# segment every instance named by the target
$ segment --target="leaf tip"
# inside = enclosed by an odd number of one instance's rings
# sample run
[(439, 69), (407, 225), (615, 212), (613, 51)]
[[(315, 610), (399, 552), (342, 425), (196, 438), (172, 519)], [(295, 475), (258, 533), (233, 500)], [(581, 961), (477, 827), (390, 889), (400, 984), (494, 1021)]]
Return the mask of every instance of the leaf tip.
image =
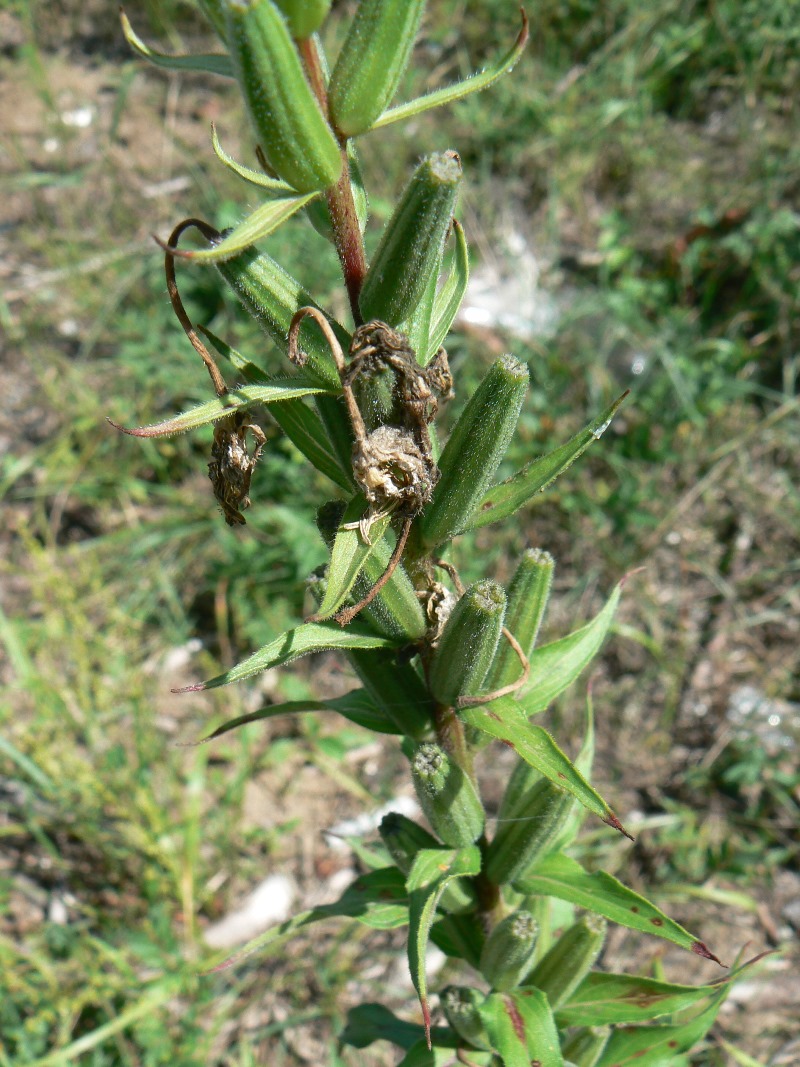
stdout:
[(710, 950), (702, 941), (694, 941), (691, 946), (691, 950), (700, 957), (710, 960), (727, 969), (727, 965), (723, 964), (721, 960), (714, 954)]
[(202, 691), (206, 689), (206, 683), (199, 683), (197, 684), (176, 688), (171, 688), (170, 692), (174, 694), (179, 694)]
[(632, 842), (636, 841), (634, 837), (624, 826), (617, 816), (610, 809), (602, 819), (603, 822), (622, 833), (627, 838)]

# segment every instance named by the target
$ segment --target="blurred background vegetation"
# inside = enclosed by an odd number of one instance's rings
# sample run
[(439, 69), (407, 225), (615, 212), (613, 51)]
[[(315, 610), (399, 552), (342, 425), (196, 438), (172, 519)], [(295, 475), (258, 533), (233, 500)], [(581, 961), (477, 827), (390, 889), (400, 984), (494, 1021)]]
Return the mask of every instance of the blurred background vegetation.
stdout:
[[(399, 755), (318, 716), (253, 726), (206, 748), (177, 747), (225, 719), (271, 700), (330, 694), (350, 684), (338, 661), (324, 657), (238, 691), (176, 698), (168, 690), (232, 664), (303, 614), (303, 579), (325, 556), (313, 524), (314, 507), (330, 492), (273, 427), (255, 475), (247, 528), (231, 532), (214, 506), (206, 473), (210, 432), (158, 443), (121, 437), (103, 419), (143, 425), (209, 397), (208, 380), (170, 311), (152, 232), (165, 236), (180, 217), (199, 214), (220, 228), (240, 218), (256, 197), (215, 161), (208, 138), (212, 120), (227, 151), (253, 162), (241, 108), (229, 83), (154, 71), (129, 55), (112, 2), (7, 0), (0, 12), (2, 131), (0, 490), (3, 508), (0, 561), (0, 1063), (105, 1067), (335, 1063), (335, 1036), (348, 1006), (392, 988), (399, 1010), (413, 1011), (394, 958), (398, 940), (341, 927), (212, 977), (197, 976), (209, 954), (202, 934), (272, 871), (291, 875), (302, 907), (353, 860), (319, 835), (338, 818), (378, 807), (406, 784)], [(463, 575), (508, 577), (517, 551), (532, 543), (554, 552), (559, 567), (550, 638), (586, 615), (621, 574), (638, 567), (594, 687), (600, 734), (598, 782), (639, 837), (631, 851), (593, 830), (581, 845), (732, 955), (742, 946), (782, 949), (732, 1002), (696, 1064), (794, 1063), (798, 1000), (785, 973), (797, 955), (800, 621), (797, 377), (800, 334), (799, 19), (786, 0), (536, 0), (530, 47), (512, 76), (452, 109), (366, 137), (360, 148), (376, 234), (414, 160), (429, 150), (456, 147), (466, 166), (461, 215), (473, 253), (474, 286), (448, 348), (459, 387), (455, 413), (492, 359), (506, 349), (529, 361), (534, 382), (507, 469), (567, 438), (627, 386), (634, 393), (602, 443), (510, 528), (481, 530), (456, 556)], [(514, 38), (519, 20), (513, 0), (437, 0), (431, 3), (404, 98), (467, 73)], [(342, 316), (333, 251), (298, 219), (270, 239), (269, 252)], [(179, 270), (189, 315), (244, 351), (268, 343), (246, 323), (213, 271)], [(139, 33), (165, 50), (214, 50), (215, 43), (192, 7), (174, 0), (140, 0), (126, 8)], [(651, 944), (619, 939), (608, 948), (615, 967), (690, 979), (700, 973)], [(568, 748), (583, 696), (576, 692), (549, 716)], [(333, 51), (350, 4), (337, 3), (325, 38)], [(501, 753), (485, 764), (488, 792), (506, 773)], [(359, 1059), (382, 1064), (380, 1045)]]

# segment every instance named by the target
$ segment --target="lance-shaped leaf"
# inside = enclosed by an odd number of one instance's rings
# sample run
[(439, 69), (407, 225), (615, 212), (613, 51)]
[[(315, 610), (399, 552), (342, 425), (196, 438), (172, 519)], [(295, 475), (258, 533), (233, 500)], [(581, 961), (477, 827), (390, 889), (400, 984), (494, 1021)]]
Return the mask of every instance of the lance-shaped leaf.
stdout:
[(172, 70), (195, 71), (215, 74), (227, 77), (233, 77), (233, 67), (229, 56), (212, 54), (206, 55), (170, 55), (154, 51), (147, 46), (136, 34), (125, 12), (121, 10), (120, 15), (123, 32), (128, 43), (139, 56), (159, 67)]
[(222, 163), (240, 177), (252, 184), (264, 189), (266, 196), (287, 197), (296, 195), (295, 191), (292, 186), (285, 182), (243, 165), (239, 163), (223, 150), (218, 137), (215, 124), (211, 123), (211, 129), (213, 150)]
[(403, 876), (395, 867), (388, 867), (361, 875), (348, 886), (338, 901), (309, 910), (269, 929), (251, 940), (233, 955), (205, 969), (204, 973), (215, 973), (238, 963), (257, 952), (271, 953), (297, 932), (305, 927), (329, 918), (341, 917), (352, 918), (373, 929), (387, 930), (405, 926), (408, 922), (408, 899)]
[(477, 845), (456, 850), (444, 849), (424, 849), (417, 854), (406, 882), (409, 898), (409, 922), (408, 955), (411, 978), (420, 1000), (424, 1025), (429, 1048), (431, 1021), (427, 997), (427, 981), (425, 971), (425, 959), (430, 933), (440, 898), (450, 882), (455, 878), (476, 876), (480, 871), (481, 856)]
[(453, 227), (456, 243), (452, 267), (444, 283), (434, 298), (428, 344), (421, 361), (424, 366), (435, 356), (440, 346), (444, 343), (464, 298), (469, 280), (469, 252), (463, 228), (459, 222), (453, 219)]
[[(268, 403), (267, 407), (273, 417), (298, 450), (311, 462), (314, 467), (342, 488), (351, 491), (354, 485), (350, 467), (343, 467), (332, 447), (321, 419), (299, 399), (284, 399), (279, 403)], [(205, 327), (199, 326), (199, 330), (209, 339), (214, 347), (245, 379), (256, 384), (265, 384), (269, 382), (269, 375)]]
[[(396, 1066), (399, 1067), (452, 1067), (456, 1062), (455, 1050), (458, 1044), (454, 1034), (448, 1039), (439, 1039), (434, 1047), (429, 1047), (427, 1042), (424, 1038), (413, 1046)], [(489, 1067), (489, 1058), (478, 1053), (470, 1053), (470, 1060), (477, 1067)]]
[(376, 634), (368, 628), (354, 624), (345, 630), (334, 623), (305, 623), (284, 633), (233, 668), (203, 683), (172, 690), (177, 693), (211, 689), (249, 678), (272, 667), (284, 665), (298, 658), (312, 653), (337, 649), (359, 649), (396, 647), (398, 643)]
[(530, 658), (530, 673), (524, 692), (517, 698), (527, 717), (543, 711), (576, 680), (597, 654), (609, 629), (624, 583), (624, 578), (617, 585), (603, 608), (590, 623), (565, 637), (535, 650)]
[(609, 825), (626, 833), (617, 817), (602, 797), (589, 784), (547, 731), (527, 721), (525, 713), (518, 702), (509, 697), (500, 697), (487, 705), (459, 710), (459, 717), (471, 727), (484, 732), (508, 745), (527, 763), (534, 767), (556, 785), (571, 793), (578, 801)]
[(690, 950), (703, 958), (720, 962), (705, 944), (667, 916), (649, 901), (624, 885), (614, 877), (602, 871), (588, 873), (574, 860), (564, 854), (549, 856), (536, 871), (520, 879), (516, 885), (517, 891), (527, 894), (549, 895), (602, 915), (612, 921), (629, 928), (652, 934)]
[(544, 994), (534, 989), (523, 989), (510, 994), (494, 993), (486, 997), (480, 1013), (493, 1048), (500, 1056), (505, 1067), (530, 1067), (535, 1061), (542, 1067), (564, 1067), (558, 1034), (551, 1010)]
[(282, 224), (319, 194), (314, 192), (305, 194), (275, 195), (257, 208), (242, 222), (232, 229), (220, 240), (207, 249), (197, 250), (173, 250), (174, 255), (199, 263), (220, 263), (237, 255), (277, 230)]
[[(425, 1038), (422, 1026), (399, 1018), (383, 1005), (376, 1003), (364, 1003), (348, 1009), (346, 1026), (339, 1036), (339, 1042), (357, 1048), (364, 1048), (379, 1040), (387, 1040), (407, 1051)], [(435, 1037), (444, 1037), (446, 1030), (434, 1030)]]
[[(548, 602), (554, 569), (554, 560), (550, 554), (539, 549), (529, 549), (524, 552), (518, 565), (509, 588), (505, 626), (515, 638), (527, 658), (531, 655)], [(518, 681), (522, 674), (523, 668), (518, 655), (506, 640), (500, 644), (485, 683), (486, 690), (490, 692)]]
[(581, 456), (593, 441), (599, 440), (627, 395), (626, 391), (596, 419), (565, 444), (546, 455), (533, 460), (512, 477), (488, 490), (478, 506), (469, 523), (469, 529), (475, 529), (508, 517), (546, 488)]
[(661, 1067), (677, 1061), (678, 1054), (690, 1049), (707, 1034), (715, 1020), (726, 994), (723, 988), (706, 1009), (689, 1022), (667, 1025), (636, 1027), (622, 1027), (614, 1031), (599, 1060), (596, 1067)]
[(371, 128), (376, 129), (410, 118), (437, 107), (443, 106), (461, 99), (472, 93), (485, 89), (505, 73), (509, 72), (517, 62), (528, 40), (528, 21), (525, 11), (521, 9), (523, 25), (511, 49), (496, 61), (477, 73), (455, 84), (432, 92), (420, 98), (387, 110), (380, 118), (375, 121)]
[(605, 1024), (626, 1024), (645, 1021), (681, 1011), (719, 992), (719, 984), (695, 986), (676, 984), (638, 976), (593, 972), (587, 975), (565, 1004), (558, 1008), (557, 1017), (560, 1026), (593, 1026)]
[(373, 701), (364, 689), (356, 689), (340, 697), (322, 701), (293, 701), (274, 704), (234, 718), (223, 723), (211, 733), (194, 743), (198, 745), (212, 741), (242, 726), (288, 714), (315, 712), (335, 712), (357, 725), (374, 732), (393, 734), (398, 734), (402, 732)]
[(329, 618), (337, 612), (347, 598), (370, 555), (374, 553), (389, 525), (390, 518), (388, 514), (376, 520), (372, 525), (370, 532), (371, 543), (364, 542), (357, 525), (367, 510), (367, 503), (362, 494), (357, 494), (349, 503), (335, 537), (331, 551), (331, 559), (327, 570), (325, 594), (316, 614), (321, 619)]
[(268, 403), (295, 398), (326, 391), (319, 384), (305, 381), (299, 378), (275, 380), (270, 385), (244, 386), (196, 407), (187, 412), (159, 423), (137, 428), (126, 428), (112, 424), (128, 435), (145, 438), (168, 437), (212, 423), (238, 409), (245, 409), (257, 403)]
[(434, 707), (424, 682), (411, 663), (402, 661), (392, 652), (384, 650), (370, 650), (366, 651), (350, 650), (347, 655), (358, 676), (375, 703), (388, 718), (397, 725), (399, 733), (419, 741), (430, 734), (434, 718)]

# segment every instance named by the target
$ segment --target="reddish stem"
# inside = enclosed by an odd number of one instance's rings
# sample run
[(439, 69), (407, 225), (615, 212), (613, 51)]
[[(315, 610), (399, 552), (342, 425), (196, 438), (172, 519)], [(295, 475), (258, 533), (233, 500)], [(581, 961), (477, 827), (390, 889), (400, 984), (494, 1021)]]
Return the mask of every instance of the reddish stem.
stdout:
[[(338, 182), (326, 191), (325, 195), (333, 228), (335, 242), (355, 324), (359, 327), (363, 322), (359, 306), (359, 296), (367, 270), (365, 251), (352, 192), (345, 138), (339, 136), (342, 161), (342, 171)], [(324, 113), (329, 114), (325, 81), (316, 44), (313, 38), (305, 38), (297, 43), (312, 89)]]

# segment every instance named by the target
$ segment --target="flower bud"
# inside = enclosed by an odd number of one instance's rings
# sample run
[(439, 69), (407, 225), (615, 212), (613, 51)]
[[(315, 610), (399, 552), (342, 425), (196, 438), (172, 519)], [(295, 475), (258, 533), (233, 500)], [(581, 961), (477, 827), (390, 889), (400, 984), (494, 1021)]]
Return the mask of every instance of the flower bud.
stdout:
[(420, 534), (424, 545), (433, 548), (449, 540), (467, 527), (470, 518), (488, 488), (505, 453), (516, 425), (529, 380), (528, 368), (508, 354), (493, 364), (469, 401), (457, 422), (439, 459), (441, 476), (430, 503), (420, 518)]
[(450, 227), (462, 172), (458, 155), (452, 151), (433, 155), (422, 162), (413, 175), (386, 227), (364, 282), (359, 301), (364, 321), (380, 320), (395, 328), (411, 316), (420, 302), (433, 275), (438, 273), (446, 237)]
[(361, 0), (339, 55), (329, 86), (329, 108), (332, 119), (340, 134), (350, 138), (368, 130), (392, 100), (409, 59), (424, 7), (424, 0)]
[(268, 162), (277, 175), (302, 194), (328, 188), (338, 181), (342, 167), (342, 153), (335, 137), (328, 125), (304, 73), (301, 61), (284, 18), (271, 0), (226, 0), (226, 36), (236, 75), (255, 131)]
[(446, 845), (455, 848), (462, 848), (473, 844), (483, 831), (485, 816), (482, 804), (472, 781), (457, 764), (450, 759), (441, 747), (431, 742), (426, 742), (419, 746), (413, 757), (411, 766), (413, 783), (421, 806), (433, 830)]
[[(550, 553), (537, 549), (529, 549), (523, 554), (509, 587), (505, 626), (515, 637), (527, 657), (531, 655), (547, 604), (553, 577), (554, 561)], [(506, 641), (500, 645), (486, 682), (486, 688), (492, 691), (514, 682), (521, 676), (522, 668), (518, 655)]]
[(476, 695), (480, 690), (497, 648), (503, 624), (506, 602), (504, 590), (495, 582), (483, 579), (470, 587), (455, 605), (444, 627), (431, 660), (429, 676), (431, 692), (438, 703), (448, 706), (455, 705), (459, 697)]
[(450, 986), (443, 990), (441, 997), (441, 1006), (448, 1023), (456, 1033), (470, 1045), (478, 1049), (488, 1050), (492, 1047), (482, 1021), (479, 1008), (484, 998), (478, 991), (467, 987)]
[[(415, 856), (422, 849), (441, 848), (440, 842), (426, 830), (403, 815), (395, 812), (390, 812), (383, 819), (379, 828), (380, 835), (397, 867), (405, 874), (409, 873)], [(462, 879), (455, 879), (448, 884), (443, 892), (438, 905), (441, 910), (448, 913), (457, 913), (472, 912), (477, 905), (477, 896), (472, 884)]]
[(589, 913), (566, 931), (525, 978), (525, 984), (534, 986), (546, 994), (551, 1007), (554, 1011), (565, 1002), (590, 971), (604, 945), (607, 931), (607, 921), (601, 916)]
[(513, 816), (506, 822), (500, 824), (487, 852), (485, 868), (487, 878), (499, 885), (512, 883), (547, 854), (573, 801), (571, 795), (548, 780), (543, 779), (535, 783), (516, 806)]
[(538, 923), (529, 911), (519, 910), (498, 922), (487, 938), (481, 956), (479, 969), (494, 990), (504, 992), (515, 988), (530, 968), (533, 960), (539, 929)]

